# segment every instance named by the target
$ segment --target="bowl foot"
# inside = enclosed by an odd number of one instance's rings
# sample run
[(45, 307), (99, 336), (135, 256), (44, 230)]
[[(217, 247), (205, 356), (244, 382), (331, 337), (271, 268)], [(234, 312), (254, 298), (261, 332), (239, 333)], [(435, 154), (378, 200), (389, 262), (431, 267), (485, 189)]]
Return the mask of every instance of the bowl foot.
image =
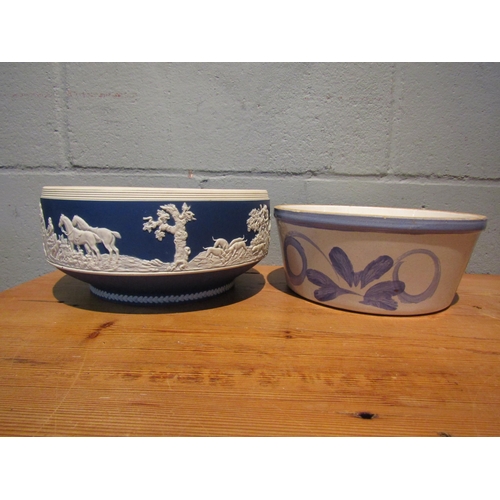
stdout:
[(147, 295), (131, 295), (108, 292), (90, 285), (91, 292), (98, 297), (108, 301), (140, 305), (153, 305), (172, 304), (195, 301), (213, 297), (223, 293), (231, 289), (234, 284), (234, 280), (228, 284), (223, 285), (219, 287), (198, 292), (185, 294), (159, 295), (145, 296)]

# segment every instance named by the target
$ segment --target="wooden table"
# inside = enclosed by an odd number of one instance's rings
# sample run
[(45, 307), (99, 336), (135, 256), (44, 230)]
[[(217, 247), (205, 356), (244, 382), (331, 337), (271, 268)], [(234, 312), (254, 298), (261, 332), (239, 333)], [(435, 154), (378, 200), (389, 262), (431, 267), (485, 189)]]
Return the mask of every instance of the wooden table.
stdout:
[(305, 436), (394, 436), (500, 436), (500, 276), (465, 275), (458, 291), (458, 302), (443, 312), (421, 317), (386, 317), (351, 313), (308, 302), (287, 290), (282, 267), (258, 266), (237, 279), (234, 289), (218, 297), (189, 305), (150, 307), (135, 307), (105, 302), (91, 295), (87, 285), (56, 271), (0, 293), (0, 435), (31, 436), (82, 435), (149, 436)]

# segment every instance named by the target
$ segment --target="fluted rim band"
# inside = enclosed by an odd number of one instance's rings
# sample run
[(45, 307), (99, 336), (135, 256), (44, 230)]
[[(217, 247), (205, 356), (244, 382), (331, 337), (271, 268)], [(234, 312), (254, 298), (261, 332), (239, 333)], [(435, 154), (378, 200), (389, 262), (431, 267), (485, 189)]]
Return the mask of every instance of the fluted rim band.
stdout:
[(43, 186), (41, 197), (45, 199), (76, 200), (101, 201), (252, 201), (269, 200), (267, 190), (233, 189), (210, 189), (188, 188), (170, 188), (136, 187), (98, 186)]

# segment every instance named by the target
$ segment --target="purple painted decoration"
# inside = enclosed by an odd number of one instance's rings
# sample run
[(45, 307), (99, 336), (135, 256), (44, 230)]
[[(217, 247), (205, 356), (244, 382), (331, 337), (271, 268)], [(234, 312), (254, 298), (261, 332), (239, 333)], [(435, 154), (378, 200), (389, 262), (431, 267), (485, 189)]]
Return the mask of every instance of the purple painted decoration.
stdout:
[(337, 247), (333, 247), (330, 252), (329, 255), (332, 266), (339, 276), (343, 278), (346, 283), (351, 287), (353, 286), (354, 282), (354, 277), (355, 273), (351, 262), (347, 255), (341, 248)]
[(361, 303), (364, 304), (371, 305), (386, 310), (394, 311), (398, 308), (398, 304), (392, 297), (400, 294), (404, 292), (405, 286), (404, 282), (400, 281), (384, 281), (386, 282), (377, 283), (367, 290)]
[[(332, 248), (327, 257), (315, 242), (304, 234), (294, 231), (287, 234), (284, 245), (285, 265), (289, 280), (296, 285), (300, 285), (306, 277), (313, 284), (319, 287), (314, 291), (314, 295), (317, 300), (322, 302), (331, 301), (344, 294), (356, 295), (363, 298), (359, 303), (394, 312), (398, 307), (398, 302), (393, 298), (397, 297), (400, 302), (407, 303), (416, 303), (425, 300), (433, 295), (436, 290), (440, 280), (441, 273), (439, 260), (435, 254), (429, 250), (421, 249), (416, 249), (408, 251), (394, 261), (389, 255), (382, 255), (371, 261), (363, 270), (356, 272), (351, 261), (345, 251), (337, 246)], [(431, 258), (434, 268), (434, 275), (431, 283), (425, 291), (417, 295), (410, 295), (405, 292), (405, 283), (399, 279), (399, 270), (405, 259), (414, 254), (422, 254), (427, 255)], [(306, 254), (298, 239), (302, 239), (315, 247), (332, 267), (338, 277), (342, 278), (350, 289), (341, 287), (325, 274), (317, 270), (308, 268)], [(290, 245), (294, 247), (300, 255), (302, 267), (301, 272), (296, 275), (291, 270), (286, 255), (286, 250)], [(380, 282), (370, 287), (363, 295), (351, 289), (359, 286), (358, 290), (362, 289), (383, 276), (393, 268), (392, 280)]]
[(332, 300), (343, 294), (355, 294), (355, 292), (342, 288), (336, 284), (327, 276), (319, 271), (312, 269), (307, 269), (306, 276), (310, 282), (320, 287), (314, 291), (315, 298), (320, 301), (327, 301)]
[(342, 277), (350, 287), (357, 286), (361, 281), (361, 288), (378, 279), (391, 269), (394, 262), (392, 258), (386, 255), (380, 256), (371, 262), (361, 271), (355, 272), (352, 264), (346, 253), (339, 247), (333, 247), (329, 254), (330, 260), (334, 269), (338, 275)]
[(370, 283), (380, 278), (388, 271), (392, 268), (394, 262), (392, 258), (386, 255), (383, 255), (374, 260), (367, 265), (363, 271), (356, 273), (354, 281), (356, 287), (360, 280), (361, 282), (361, 288), (363, 288)]

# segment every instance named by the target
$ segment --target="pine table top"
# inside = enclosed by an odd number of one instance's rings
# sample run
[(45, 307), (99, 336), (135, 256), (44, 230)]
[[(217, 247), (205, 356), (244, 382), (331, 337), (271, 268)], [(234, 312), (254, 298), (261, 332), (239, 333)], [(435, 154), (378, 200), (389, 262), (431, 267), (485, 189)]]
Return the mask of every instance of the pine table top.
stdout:
[(464, 275), (458, 291), (458, 300), (449, 309), (432, 315), (409, 317), (374, 316), (338, 310), (301, 299), (286, 287), (283, 267), (259, 265), (238, 278), (233, 289), (220, 296), (192, 304), (144, 307), (113, 304), (90, 294), (88, 285), (56, 271), (0, 293), (0, 435), (25, 436), (500, 436), (500, 276)]

